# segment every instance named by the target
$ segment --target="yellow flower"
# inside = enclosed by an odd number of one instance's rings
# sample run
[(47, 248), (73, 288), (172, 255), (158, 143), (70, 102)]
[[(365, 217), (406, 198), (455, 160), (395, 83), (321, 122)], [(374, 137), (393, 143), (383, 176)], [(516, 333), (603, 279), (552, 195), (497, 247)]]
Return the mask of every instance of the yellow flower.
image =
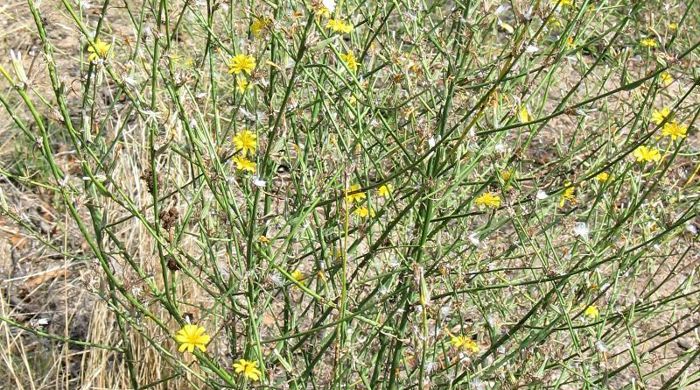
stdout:
[(664, 124), (662, 131), (663, 136), (669, 136), (672, 140), (676, 140), (678, 138), (682, 138), (686, 137), (687, 131), (687, 126), (680, 124), (675, 121), (671, 121)]
[(563, 207), (567, 201), (572, 203), (575, 202), (575, 186), (571, 185), (571, 183), (567, 182), (565, 184), (565, 188), (561, 196), (560, 195), (560, 200), (559, 207)]
[(238, 133), (234, 136), (233, 141), (235, 147), (239, 152), (240, 150), (245, 157), (249, 152), (251, 155), (255, 153), (257, 145), (257, 136), (249, 130), (245, 129)]
[(243, 171), (247, 171), (253, 173), (255, 172), (256, 167), (256, 163), (251, 161), (244, 157), (237, 156), (233, 158), (233, 162), (235, 163), (236, 167), (236, 169)]
[(253, 381), (258, 381), (262, 375), (261, 371), (257, 368), (258, 362), (249, 361), (241, 358), (238, 362), (233, 364), (236, 373), (242, 374), (247, 378)]
[(304, 279), (304, 275), (301, 271), (297, 269), (290, 274), (293, 279), (303, 285), (304, 284), (303, 279)]
[(238, 92), (242, 94), (247, 90), (250, 88), (250, 84), (246, 78), (244, 77), (237, 77), (236, 80), (236, 88)]
[(315, 10), (315, 14), (320, 17), (325, 18), (330, 17), (331, 15), (331, 13), (329, 9), (324, 6), (320, 6)]
[(597, 307), (593, 305), (589, 305), (585, 310), (583, 314), (587, 317), (591, 319), (597, 319), (599, 316), (599, 311)]
[(320, 17), (330, 17), (333, 12), (335, 11), (336, 5), (336, 1), (334, 0), (322, 0), (315, 11), (316, 15)]
[(574, 39), (572, 36), (568, 36), (566, 40), (566, 48), (568, 49), (572, 49), (576, 47)]
[(192, 353), (195, 347), (204, 352), (206, 351), (206, 346), (210, 340), (210, 336), (206, 332), (205, 328), (192, 324), (186, 324), (176, 335), (175, 339), (180, 345), (178, 351), (183, 352), (186, 350), (191, 353)]
[(555, 17), (551, 17), (547, 22), (550, 26), (550, 27), (555, 29), (558, 28), (562, 28), (563, 26), (560, 20)]
[(514, 171), (512, 170), (504, 170), (506, 169), (499, 171), (499, 175), (503, 182), (507, 182), (513, 177), (514, 173)]
[(256, 62), (254, 57), (247, 55), (243, 54), (239, 54), (229, 59), (228, 68), (229, 66), (229, 73), (238, 75), (239, 73), (244, 72), (249, 75), (250, 75), (256, 66)]
[(518, 118), (521, 123), (525, 123), (530, 121), (531, 119), (530, 113), (525, 105), (524, 105), (519, 108), (518, 114)]
[(553, 0), (551, 1), (555, 4), (553, 5), (559, 5), (563, 7), (573, 5), (573, 0)]
[(668, 29), (672, 31), (676, 31), (678, 28), (678, 23), (674, 22), (672, 22), (668, 24)]
[(258, 37), (262, 36), (265, 31), (270, 24), (270, 20), (266, 18), (255, 18), (251, 25), (251, 31), (254, 37), (258, 38)]
[(459, 349), (463, 349), (470, 352), (475, 353), (479, 352), (479, 346), (470, 338), (466, 336), (452, 336), (450, 342), (453, 347)]
[(172, 53), (169, 57), (172, 62), (172, 63), (176, 65), (180, 63), (182, 59), (182, 57), (180, 54), (176, 53)]
[(633, 152), (633, 156), (635, 157), (637, 162), (645, 162), (658, 161), (662, 158), (658, 150), (654, 148), (649, 148), (645, 146), (640, 146)]
[(352, 194), (352, 192), (358, 191), (361, 188), (359, 184), (353, 184), (355, 185), (351, 185), (347, 190), (346, 188), (346, 193), (345, 198), (346, 202), (351, 203), (359, 202), (365, 199), (366, 198), (366, 194), (364, 192), (360, 192)]
[(269, 244), (270, 241), (268, 237), (264, 235), (260, 235), (258, 239), (258, 241), (262, 244)]
[(660, 75), (660, 80), (662, 85), (667, 86), (673, 83), (673, 77), (667, 72), (662, 72)]
[(391, 184), (387, 184), (380, 186), (377, 191), (379, 196), (386, 198), (390, 197), (390, 196), (393, 191), (393, 185)]
[(475, 204), (478, 206), (483, 206), (491, 208), (498, 208), (501, 204), (501, 199), (498, 195), (493, 193), (488, 192), (484, 193), (475, 199)]
[(651, 48), (656, 48), (658, 45), (655, 39), (651, 38), (644, 38), (640, 40), (640, 44), (642, 47)]
[(597, 175), (596, 176), (597, 181), (601, 183), (607, 182), (608, 181), (610, 177), (609, 173), (605, 172), (602, 172)]
[(105, 42), (98, 38), (97, 38), (92, 45), (89, 45), (87, 49), (89, 53), (88, 60), (93, 63), (99, 59), (106, 59), (109, 54), (111, 48), (111, 44)]
[(325, 27), (337, 33), (349, 33), (353, 31), (353, 26), (350, 24), (343, 21), (339, 19), (332, 18), (331, 20), (330, 18), (328, 22)]
[(373, 217), (377, 216), (373, 208), (365, 206), (362, 206), (357, 208), (354, 212), (355, 215), (361, 218)]
[(662, 123), (671, 113), (670, 109), (668, 107), (664, 107), (661, 111), (655, 110), (653, 111), (652, 116), (652, 122), (658, 125)]
[(348, 52), (348, 53), (340, 55), (341, 59), (352, 72), (356, 72), (358, 68), (358, 63), (356, 59), (356, 58), (352, 52)]

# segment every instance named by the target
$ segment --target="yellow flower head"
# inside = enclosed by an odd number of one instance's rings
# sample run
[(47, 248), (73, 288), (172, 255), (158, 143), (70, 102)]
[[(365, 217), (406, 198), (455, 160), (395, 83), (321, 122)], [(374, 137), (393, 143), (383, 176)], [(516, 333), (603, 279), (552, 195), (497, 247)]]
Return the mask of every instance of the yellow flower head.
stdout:
[(645, 162), (658, 161), (662, 158), (658, 150), (654, 148), (650, 148), (645, 146), (640, 146), (633, 152), (633, 156), (635, 157), (637, 162)]
[(673, 83), (673, 77), (667, 72), (662, 72), (660, 75), (660, 81), (663, 86), (668, 86)]
[(234, 369), (237, 374), (241, 374), (247, 378), (253, 381), (258, 381), (262, 375), (261, 371), (257, 368), (258, 362), (249, 361), (241, 358), (238, 362), (233, 364)]
[(662, 130), (662, 134), (665, 136), (671, 137), (671, 139), (675, 141), (677, 139), (686, 137), (687, 131), (687, 126), (680, 124), (675, 121), (671, 121), (664, 124)]
[(103, 60), (107, 58), (110, 52), (111, 44), (105, 42), (98, 38), (97, 38), (92, 45), (89, 45), (87, 49), (89, 53), (88, 60), (93, 63), (99, 59), (103, 59)]
[(352, 185), (346, 189), (346, 193), (345, 198), (346, 202), (351, 203), (360, 202), (366, 198), (366, 194), (364, 192), (360, 192), (352, 194), (352, 192), (358, 191), (362, 187), (358, 184), (354, 184)]
[(521, 123), (525, 123), (530, 121), (531, 119), (530, 113), (525, 105), (524, 105), (519, 108), (518, 113), (518, 118)]
[(239, 54), (229, 59), (228, 68), (229, 66), (229, 73), (238, 75), (239, 73), (244, 72), (249, 75), (250, 75), (256, 66), (256, 62), (254, 57), (247, 55), (243, 54)]
[(566, 48), (568, 49), (572, 49), (576, 47), (574, 37), (570, 36), (566, 38)]
[(390, 196), (393, 191), (393, 185), (391, 184), (387, 184), (380, 186), (377, 191), (379, 196), (386, 198), (390, 197)]
[(557, 18), (555, 17), (551, 17), (547, 22), (550, 27), (554, 29), (561, 28), (563, 27), (563, 25), (561, 21)]
[(341, 59), (352, 72), (356, 72), (358, 68), (359, 65), (356, 59), (356, 58), (352, 52), (348, 52), (348, 53), (339, 55)]
[(295, 270), (290, 274), (293, 279), (303, 285), (304, 284), (303, 282), (304, 276), (303, 272), (297, 269), (298, 270)]
[(678, 23), (674, 22), (672, 22), (668, 24), (668, 29), (671, 31), (676, 31), (678, 28)]
[(457, 349), (462, 349), (469, 352), (475, 353), (479, 352), (479, 347), (470, 337), (464, 336), (452, 336), (450, 342), (453, 347)]
[(376, 214), (373, 208), (365, 206), (362, 206), (357, 208), (354, 212), (355, 215), (363, 219), (368, 217), (372, 217), (372, 218), (376, 216)]
[(251, 161), (244, 157), (238, 156), (237, 156), (233, 158), (234, 165), (235, 164), (236, 165), (236, 169), (242, 171), (247, 171), (253, 173), (255, 172), (256, 167), (256, 163)]
[(670, 109), (667, 107), (665, 107), (661, 109), (663, 110), (654, 110), (652, 114), (652, 122), (658, 125), (662, 123), (671, 113)]
[(327, 22), (326, 27), (334, 32), (339, 33), (345, 34), (349, 33), (353, 31), (353, 26), (350, 24), (343, 21), (343, 20), (332, 18)]
[(640, 40), (640, 44), (642, 47), (651, 48), (656, 48), (658, 45), (655, 39), (651, 38), (644, 38)]
[(475, 204), (478, 206), (482, 206), (492, 208), (496, 208), (500, 207), (501, 203), (501, 199), (498, 195), (493, 193), (488, 192), (484, 193), (475, 199)]
[(499, 175), (503, 182), (507, 182), (514, 176), (515, 172), (514, 170), (510, 170), (504, 169), (499, 172)]
[(254, 37), (258, 38), (263, 35), (265, 31), (271, 23), (269, 19), (265, 18), (255, 18), (251, 25), (251, 31)]
[(242, 94), (246, 92), (251, 86), (248, 80), (244, 77), (237, 77), (236, 80), (236, 88), (238, 92)]
[(601, 183), (607, 182), (608, 181), (610, 177), (609, 173), (605, 172), (602, 172), (597, 175), (596, 176), (597, 181)]
[(331, 11), (327, 8), (324, 6), (320, 6), (315, 10), (315, 14), (319, 17), (323, 18), (327, 18), (331, 16)]
[(262, 244), (269, 244), (270, 241), (268, 237), (264, 235), (260, 235), (258, 239), (258, 243), (259, 242)]
[(566, 183), (565, 184), (565, 188), (561, 196), (560, 195), (560, 200), (559, 207), (563, 207), (567, 201), (572, 203), (575, 202), (575, 186), (571, 185), (572, 184), (568, 182)]
[(320, 17), (330, 17), (333, 12), (335, 11), (336, 5), (336, 1), (334, 0), (322, 0), (318, 5), (315, 11), (315, 14)]
[(245, 129), (235, 135), (233, 141), (235, 147), (239, 152), (240, 150), (245, 157), (248, 153), (253, 154), (255, 153), (257, 145), (257, 136), (252, 132), (246, 129)]
[(597, 307), (593, 305), (589, 305), (585, 310), (583, 314), (590, 319), (597, 319), (599, 316), (599, 311)]
[(186, 350), (191, 353), (197, 348), (204, 352), (206, 351), (206, 346), (210, 340), (210, 336), (206, 332), (205, 328), (192, 324), (187, 324), (179, 331), (178, 331), (175, 337), (176, 341), (180, 344), (178, 351), (183, 352)]

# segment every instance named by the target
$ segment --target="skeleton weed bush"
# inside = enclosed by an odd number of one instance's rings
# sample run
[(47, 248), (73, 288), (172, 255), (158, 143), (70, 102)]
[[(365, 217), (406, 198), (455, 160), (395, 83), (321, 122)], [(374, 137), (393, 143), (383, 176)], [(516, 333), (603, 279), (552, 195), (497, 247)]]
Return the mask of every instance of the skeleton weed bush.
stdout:
[[(3, 182), (49, 198), (58, 222), (51, 233), (39, 232), (3, 194), (1, 214), (46, 252), (83, 267), (82, 287), (98, 312), (85, 335), (37, 327), (8, 303), (0, 313), (4, 332), (3, 367), (17, 386), (136, 388), (362, 388), (366, 389), (607, 388), (694, 388), (699, 382), (698, 350), (697, 216), (700, 163), (697, 132), (700, 11), (696, 2), (627, 1), (319, 0), (29, 0), (19, 6), (33, 25), (27, 31), (34, 47), (14, 48), (10, 63), (3, 66), (1, 96), (14, 148), (3, 156)], [(31, 335), (55, 350), (78, 345), (79, 370), (70, 371), (59, 353), (49, 368), (17, 358), (13, 345)]]

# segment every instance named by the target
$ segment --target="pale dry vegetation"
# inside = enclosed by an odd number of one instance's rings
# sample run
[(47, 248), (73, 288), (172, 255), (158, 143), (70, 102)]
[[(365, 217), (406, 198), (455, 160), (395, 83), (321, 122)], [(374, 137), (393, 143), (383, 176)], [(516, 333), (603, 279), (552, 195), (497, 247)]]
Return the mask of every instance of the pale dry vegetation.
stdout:
[[(234, 388), (491, 389), (532, 388), (591, 389), (699, 388), (698, 215), (700, 198), (699, 85), (700, 6), (694, 1), (494, 1), (138, 0), (7, 0), (0, 8), (0, 237), (0, 389)], [(179, 352), (175, 335), (188, 322), (203, 327), (211, 338), (204, 352)], [(230, 72), (229, 62), (241, 54), (255, 58), (255, 69)], [(259, 379), (235, 371), (241, 358), (258, 365)], [(257, 137), (250, 151), (236, 144), (248, 130)], [(348, 23), (352, 31), (332, 31), (331, 17)], [(320, 7), (333, 3), (336, 9), (327, 13)]]

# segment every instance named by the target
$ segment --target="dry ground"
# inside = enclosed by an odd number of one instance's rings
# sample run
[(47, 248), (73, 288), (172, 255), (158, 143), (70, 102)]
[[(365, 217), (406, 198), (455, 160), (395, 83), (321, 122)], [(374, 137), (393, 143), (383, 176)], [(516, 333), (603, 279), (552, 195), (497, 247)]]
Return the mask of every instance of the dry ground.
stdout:
[[(117, 355), (98, 347), (113, 345), (119, 342), (114, 319), (106, 307), (101, 271), (53, 193), (33, 184), (31, 174), (38, 168), (31, 165), (32, 147), (19, 139), (20, 135), (3, 109), (0, 113), (0, 159), (3, 169), (28, 172), (25, 182), (0, 177), (0, 194), (14, 215), (0, 215), (0, 316), (14, 323), (0, 322), (1, 352), (0, 375), (17, 379), (15, 383), (0, 383), (0, 388), (109, 388), (128, 388), (128, 383)], [(636, 340), (648, 339), (637, 352), (642, 353), (645, 345), (657, 345), (660, 340), (674, 339), (645, 357), (645, 372), (652, 371), (690, 349), (697, 348), (699, 316), (696, 297), (689, 297), (694, 302), (681, 309), (632, 326)], [(0, 4), (0, 65), (10, 69), (9, 49), (20, 52), (36, 89), (47, 90), (44, 64), (31, 18), (24, 1), (10, 0)], [(640, 304), (657, 300), (670, 295), (690, 277), (697, 277), (700, 255), (691, 236), (679, 236), (679, 247), (691, 246), (690, 252), (645, 265), (643, 272), (633, 277), (637, 284), (627, 286), (623, 301), (629, 304), (650, 291), (649, 286), (669, 278), (660, 289), (644, 297)], [(44, 0), (41, 7), (49, 23), (49, 36), (54, 44), (66, 85), (78, 85), (80, 47), (78, 33), (61, 9), (58, 0)], [(563, 117), (552, 122), (543, 137), (535, 141), (528, 157), (537, 164), (547, 164), (556, 153), (553, 143), (575, 123), (575, 118)], [(132, 154), (122, 168), (123, 181), (129, 183), (147, 199), (140, 168), (141, 150), (138, 138), (143, 136), (136, 128), (133, 132), (133, 144), (124, 151)], [(161, 356), (136, 342), (143, 383), (150, 383), (161, 377)], [(110, 34), (123, 44), (134, 38), (119, 8), (110, 9)], [(627, 358), (628, 341), (620, 339), (618, 344), (610, 346), (610, 365)], [(57, 145), (60, 151), (59, 161), (67, 171), (77, 171), (77, 163), (67, 146)], [(145, 248), (153, 244), (137, 230), (126, 228), (124, 233), (132, 246)], [(693, 168), (693, 160), (687, 159), (669, 179), (673, 181), (687, 177), (687, 171)], [(638, 374), (632, 366), (616, 379), (614, 387), (621, 388)], [(676, 321), (672, 329), (679, 333), (692, 329), (675, 340), (673, 334), (655, 332)], [(156, 261), (149, 250), (144, 250), (138, 260), (145, 263)], [(61, 337), (96, 344), (92, 345), (67, 344), (60, 341)], [(610, 104), (624, 104), (625, 95), (611, 99)], [(677, 91), (682, 91), (692, 80), (680, 80)], [(3, 79), (0, 83), (0, 94), (9, 90)], [(562, 90), (573, 81), (562, 78)], [(140, 289), (139, 280), (133, 280), (133, 290)], [(602, 279), (609, 272), (613, 269), (600, 269)], [(191, 295), (191, 301), (197, 301), (198, 297), (195, 290)], [(556, 102), (557, 93), (550, 98)], [(54, 338), (43, 337), (46, 332)]]

